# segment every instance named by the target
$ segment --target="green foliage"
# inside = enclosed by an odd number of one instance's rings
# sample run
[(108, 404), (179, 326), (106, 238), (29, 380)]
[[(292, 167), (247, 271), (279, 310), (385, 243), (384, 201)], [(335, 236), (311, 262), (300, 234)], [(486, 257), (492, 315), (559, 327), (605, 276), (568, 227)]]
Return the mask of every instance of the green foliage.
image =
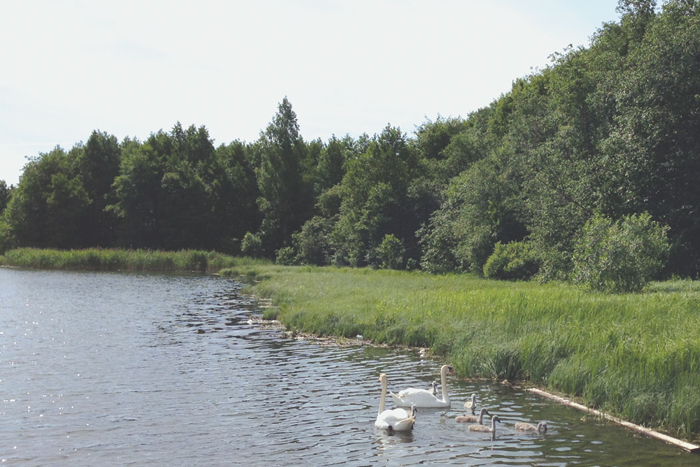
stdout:
[(539, 266), (539, 260), (532, 245), (526, 242), (513, 242), (505, 244), (498, 242), (495, 246), (493, 254), (489, 258), (483, 268), (484, 276), (488, 278), (507, 280), (528, 280), (538, 272)]
[(291, 104), (285, 97), (272, 121), (261, 135), (256, 148), (259, 164), (255, 170), (260, 194), (258, 205), (263, 217), (259, 232), (263, 243), (263, 252), (269, 256), (278, 249), (289, 244), (291, 240), (291, 235), (301, 227), (304, 221), (311, 217), (313, 206), (312, 188), (305, 179), (303, 171), (308, 153), (307, 148), (299, 133), (299, 128), (296, 115), (292, 109)]
[(262, 254), (262, 241), (260, 237), (250, 232), (246, 232), (246, 233), (241, 243), (241, 251), (245, 256), (256, 257), (260, 257)]
[(169, 135), (161, 135), (162, 141), (158, 141), (155, 147), (161, 146), (161, 155), (166, 162), (163, 175), (159, 182), (158, 199), (158, 231), (161, 239), (158, 246), (171, 251), (186, 248), (214, 248), (216, 244), (215, 234), (221, 226), (213, 208), (216, 188), (221, 184), (215, 179), (216, 163), (214, 146), (205, 127), (197, 128), (193, 125), (185, 130), (178, 122)]
[(114, 244), (116, 219), (113, 211), (109, 211), (105, 208), (112, 193), (112, 184), (119, 173), (121, 161), (121, 149), (116, 137), (103, 132), (93, 131), (84, 148), (77, 156), (75, 164), (87, 196), (91, 201), (86, 213), (87, 221), (81, 228), (89, 231), (85, 234), (90, 240), (87, 244), (94, 246), (107, 247)]
[(11, 189), (7, 185), (4, 180), (0, 180), (0, 216), (7, 206), (11, 195)]
[(168, 252), (156, 250), (125, 250), (103, 249), (54, 250), (27, 248), (20, 248), (6, 251), (1, 264), (15, 267), (43, 269), (114, 271), (191, 272), (199, 272), (214, 273), (223, 269), (263, 263), (249, 258), (236, 258), (218, 253), (195, 250), (185, 250), (174, 252)]
[(330, 237), (336, 263), (358, 266), (373, 265), (377, 264), (376, 249), (387, 234), (392, 234), (406, 243), (409, 250), (415, 246), (415, 231), (419, 228), (421, 220), (416, 214), (409, 193), (410, 184), (420, 171), (416, 150), (409, 145), (406, 137), (399, 129), (387, 126), (382, 132), (368, 141), (364, 152), (346, 162), (346, 173), (339, 187), (341, 202), (338, 217)]
[(284, 247), (277, 250), (276, 257), (276, 263), (282, 265), (292, 265), (296, 263), (296, 253), (292, 247)]
[(340, 140), (333, 135), (321, 152), (318, 162), (317, 167), (320, 191), (325, 191), (337, 185), (341, 182), (345, 172), (344, 165), (346, 160), (352, 156), (354, 143), (350, 136)]
[(295, 248), (298, 252), (298, 258), (301, 263), (313, 265), (327, 265), (331, 263), (331, 252), (329, 235), (333, 228), (333, 224), (332, 219), (328, 219), (320, 216), (316, 216), (304, 224), (299, 232), (293, 234), (293, 243)]
[(575, 283), (583, 284), (592, 289), (613, 292), (629, 292), (640, 291), (661, 269), (668, 255), (669, 245), (667, 237), (668, 227), (664, 227), (652, 220), (649, 213), (638, 215), (626, 216), (616, 223), (603, 216), (597, 215), (585, 224), (576, 248), (573, 259), (574, 265), (573, 279)]
[(82, 227), (89, 221), (88, 210), (92, 203), (80, 177), (76, 170), (76, 160), (84, 150), (80, 143), (67, 153), (59, 147), (48, 153), (42, 154), (26, 163), (19, 185), (15, 189), (6, 210), (6, 220), (14, 238), (19, 246), (32, 246), (66, 248), (79, 247), (90, 245), (89, 231)]
[(215, 180), (212, 184), (212, 193), (213, 211), (220, 224), (218, 235), (217, 250), (236, 254), (240, 253), (240, 240), (249, 231), (254, 232), (260, 224), (261, 219), (256, 200), (260, 195), (255, 174), (255, 170), (252, 160), (252, 152), (247, 144), (239, 141), (234, 141), (228, 145), (222, 144), (216, 149)]
[(0, 255), (2, 255), (8, 250), (12, 248), (14, 244), (11, 231), (7, 223), (4, 219), (4, 216), (0, 216)]
[(505, 242), (521, 240), (527, 233), (522, 223), (518, 220), (517, 203), (517, 183), (508, 172), (501, 173), (500, 160), (496, 157), (490, 157), (474, 164), (471, 168), (452, 180), (446, 194), (446, 199), (440, 209), (434, 213), (428, 228), (422, 230), (420, 234), (423, 245), (422, 269), (432, 272), (470, 271), (480, 273), (493, 250), (495, 244), (500, 241)]
[(465, 121), (460, 118), (444, 118), (438, 115), (435, 122), (428, 120), (418, 127), (415, 132), (416, 136), (415, 144), (422, 153), (425, 158), (438, 160), (446, 158), (444, 151), (450, 144), (454, 136), (464, 131), (467, 127)]
[[(126, 140), (122, 147), (122, 163), (120, 169), (120, 174), (113, 183), (114, 191), (114, 202), (106, 208), (115, 214), (119, 220), (118, 237), (117, 244), (122, 246), (145, 247), (157, 245), (159, 236), (158, 227), (158, 197), (164, 172), (159, 154), (150, 143), (142, 143), (132, 140)], [(157, 135), (150, 138), (151, 143), (157, 143)]]
[(408, 258), (406, 261), (406, 270), (409, 271), (414, 271), (418, 269), (419, 268), (419, 264), (415, 258)]
[(402, 242), (397, 237), (392, 234), (387, 234), (377, 248), (376, 253), (380, 261), (380, 267), (387, 269), (403, 269), (405, 261), (405, 249)]

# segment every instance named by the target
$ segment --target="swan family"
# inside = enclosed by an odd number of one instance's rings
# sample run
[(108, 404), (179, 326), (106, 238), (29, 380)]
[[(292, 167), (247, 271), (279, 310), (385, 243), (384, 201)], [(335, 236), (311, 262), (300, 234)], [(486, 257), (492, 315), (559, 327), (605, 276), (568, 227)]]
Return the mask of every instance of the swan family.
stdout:
[[(451, 408), (451, 403), (447, 388), (447, 374), (454, 374), (453, 367), (443, 364), (440, 370), (441, 386), (441, 398), (437, 393), (437, 383), (433, 381), (430, 389), (407, 388), (396, 393), (388, 392), (388, 376), (384, 373), (380, 374), (378, 381), (381, 385), (381, 393), (378, 412), (374, 427), (384, 430), (401, 432), (412, 430), (415, 424), (418, 408)], [(502, 422), (497, 415), (491, 415), (486, 407), (481, 408), (477, 417), (476, 415), (477, 395), (473, 393), (470, 399), (463, 405), (472, 413), (458, 416), (454, 420), (459, 423), (475, 423), (468, 426), (468, 431), (491, 433), (492, 440), (496, 438), (496, 423)], [(514, 429), (518, 432), (546, 434), (548, 428), (546, 422), (542, 421), (535, 425), (523, 422), (515, 423)], [(397, 407), (385, 410), (387, 392)], [(484, 415), (492, 416), (490, 426), (483, 424)]]

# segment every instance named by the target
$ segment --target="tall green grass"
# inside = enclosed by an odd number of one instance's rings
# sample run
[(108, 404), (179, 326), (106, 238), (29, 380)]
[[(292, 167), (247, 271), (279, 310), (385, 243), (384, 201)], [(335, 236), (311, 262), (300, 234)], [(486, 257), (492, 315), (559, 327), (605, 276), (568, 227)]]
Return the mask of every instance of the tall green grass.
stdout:
[(7, 251), (4, 256), (0, 256), (0, 265), (25, 268), (44, 269), (109, 271), (137, 271), (170, 272), (188, 271), (214, 273), (224, 268), (262, 264), (269, 264), (267, 261), (248, 258), (239, 258), (212, 252), (193, 250), (185, 250), (173, 252), (150, 250), (94, 249), (72, 250), (55, 250), (28, 248), (22, 248)]
[(448, 358), (459, 373), (466, 376), (519, 380), (581, 398), (591, 406), (616, 414), (634, 422), (661, 429), (683, 438), (694, 438), (700, 431), (700, 283), (687, 281), (652, 284), (643, 294), (609, 295), (584, 291), (564, 284), (540, 284), (491, 281), (464, 275), (431, 276), (426, 274), (379, 270), (323, 268), (287, 268), (272, 266), (255, 269), (270, 276), (270, 280), (258, 283), (251, 289), (255, 294), (273, 298), (278, 307), (278, 318), (288, 327), (324, 335), (354, 336), (360, 334), (376, 342), (431, 347), (433, 352)]

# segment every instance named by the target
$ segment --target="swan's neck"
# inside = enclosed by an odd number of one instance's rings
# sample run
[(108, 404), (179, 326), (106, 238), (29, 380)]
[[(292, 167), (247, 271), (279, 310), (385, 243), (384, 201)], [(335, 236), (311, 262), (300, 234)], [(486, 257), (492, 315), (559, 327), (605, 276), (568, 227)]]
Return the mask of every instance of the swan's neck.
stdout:
[(479, 424), (483, 424), (483, 418), (484, 414), (483, 409), (481, 412), (480, 410), (479, 419)]
[(444, 368), (441, 371), (441, 378), (442, 394), (442, 398), (445, 403), (449, 403), (450, 400), (448, 394), (447, 389), (446, 378), (447, 370), (448, 369)]
[(380, 402), (379, 407), (378, 414), (381, 414), (384, 410), (385, 404), (385, 400), (387, 389), (387, 383), (386, 381), (382, 381), (382, 388)]

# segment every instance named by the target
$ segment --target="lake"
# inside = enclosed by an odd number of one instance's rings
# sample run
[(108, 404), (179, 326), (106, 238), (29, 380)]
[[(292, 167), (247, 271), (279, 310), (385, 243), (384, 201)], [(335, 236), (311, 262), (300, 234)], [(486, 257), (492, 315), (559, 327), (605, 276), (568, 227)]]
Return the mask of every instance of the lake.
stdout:
[[(156, 465), (218, 466), (239, 465), (433, 465), (566, 466), (697, 466), (700, 457), (526, 392), (498, 384), (448, 378), (448, 388), (453, 400), (451, 411), (420, 409), (414, 430), (406, 434), (388, 434), (374, 428), (381, 388), (377, 380), (379, 373), (388, 373), (390, 391), (410, 386), (429, 388), (430, 381), (439, 380), (440, 361), (422, 358), (418, 352), (359, 346), (336, 346), (310, 339), (287, 338), (281, 330), (266, 328), (253, 318), (261, 313), (255, 302), (239, 293), (240, 283), (212, 276), (65, 272), (0, 269), (0, 460), (8, 465)], [(454, 418), (466, 412), (462, 404), (475, 392), (480, 403), (502, 419), (495, 440), (487, 434), (470, 432)], [(513, 423), (546, 421), (550, 429), (545, 436), (515, 433)]]

